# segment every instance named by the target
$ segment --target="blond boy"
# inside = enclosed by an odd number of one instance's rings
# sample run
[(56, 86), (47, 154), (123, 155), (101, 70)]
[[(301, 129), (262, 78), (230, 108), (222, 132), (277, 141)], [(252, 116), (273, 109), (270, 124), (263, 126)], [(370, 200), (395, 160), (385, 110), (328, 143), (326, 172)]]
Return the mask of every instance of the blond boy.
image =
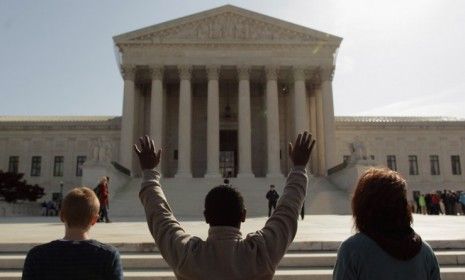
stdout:
[(60, 215), (60, 219), (65, 225), (65, 234), (63, 238), (33, 248), (28, 252), (23, 269), (23, 280), (36, 279), (123, 279), (121, 262), (118, 251), (113, 247), (89, 238), (90, 228), (97, 222), (99, 215), (99, 210), (100, 206), (99, 201), (93, 190), (86, 187), (79, 187), (70, 191), (63, 200)]

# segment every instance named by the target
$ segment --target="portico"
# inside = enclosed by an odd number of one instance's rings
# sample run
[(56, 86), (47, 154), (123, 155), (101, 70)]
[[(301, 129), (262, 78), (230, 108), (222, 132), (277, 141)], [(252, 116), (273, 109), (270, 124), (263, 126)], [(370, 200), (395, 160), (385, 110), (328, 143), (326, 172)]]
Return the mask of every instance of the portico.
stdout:
[(334, 55), (340, 43), (340, 38), (228, 5), (215, 9), (114, 37), (121, 56), (120, 66), (124, 82), (124, 99), (121, 134), (120, 164), (138, 173), (131, 145), (139, 135), (148, 134), (155, 139), (156, 145), (165, 149), (161, 168), (163, 176), (179, 178), (203, 177), (214, 178), (225, 176), (249, 178), (256, 177), (280, 178), (288, 171), (290, 164), (287, 155), (287, 142), (300, 131), (309, 130), (319, 139), (310, 168), (316, 174), (324, 175), (327, 169), (335, 165), (334, 151), (335, 147), (333, 106), (331, 85), (334, 68)]

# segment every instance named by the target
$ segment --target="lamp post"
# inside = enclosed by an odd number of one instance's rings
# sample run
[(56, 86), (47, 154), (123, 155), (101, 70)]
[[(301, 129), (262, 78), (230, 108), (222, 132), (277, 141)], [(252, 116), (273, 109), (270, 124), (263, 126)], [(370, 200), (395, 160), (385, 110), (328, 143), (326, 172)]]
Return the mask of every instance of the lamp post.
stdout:
[(60, 200), (64, 199), (63, 198), (63, 192), (64, 182), (62, 181), (60, 181)]

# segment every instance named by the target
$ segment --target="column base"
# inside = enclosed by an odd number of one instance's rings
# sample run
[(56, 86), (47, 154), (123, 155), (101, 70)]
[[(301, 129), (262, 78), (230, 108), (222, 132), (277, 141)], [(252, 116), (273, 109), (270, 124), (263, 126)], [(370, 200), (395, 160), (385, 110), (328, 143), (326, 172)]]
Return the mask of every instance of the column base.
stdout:
[(267, 173), (266, 176), (266, 178), (284, 178), (284, 175), (281, 173)]
[(245, 173), (246, 172), (242, 173), (238, 173), (237, 178), (255, 178), (255, 175), (253, 173), (249, 172)]
[(212, 173), (207, 173), (204, 175), (204, 179), (205, 178), (213, 179), (222, 178), (222, 175), (220, 173), (216, 173), (210, 172)]
[(181, 173), (176, 173), (174, 177), (177, 178), (191, 178), (193, 177), (191, 173), (187, 172), (179, 172)]

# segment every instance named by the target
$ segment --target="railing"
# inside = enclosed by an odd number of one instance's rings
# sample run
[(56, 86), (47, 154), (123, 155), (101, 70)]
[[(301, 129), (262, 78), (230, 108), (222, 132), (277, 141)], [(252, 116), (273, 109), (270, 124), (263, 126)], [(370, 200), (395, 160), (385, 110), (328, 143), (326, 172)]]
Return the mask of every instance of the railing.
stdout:
[(111, 163), (115, 168), (116, 169), (120, 172), (128, 176), (131, 176), (131, 171), (127, 168), (123, 166), (117, 162), (116, 161), (112, 161)]

